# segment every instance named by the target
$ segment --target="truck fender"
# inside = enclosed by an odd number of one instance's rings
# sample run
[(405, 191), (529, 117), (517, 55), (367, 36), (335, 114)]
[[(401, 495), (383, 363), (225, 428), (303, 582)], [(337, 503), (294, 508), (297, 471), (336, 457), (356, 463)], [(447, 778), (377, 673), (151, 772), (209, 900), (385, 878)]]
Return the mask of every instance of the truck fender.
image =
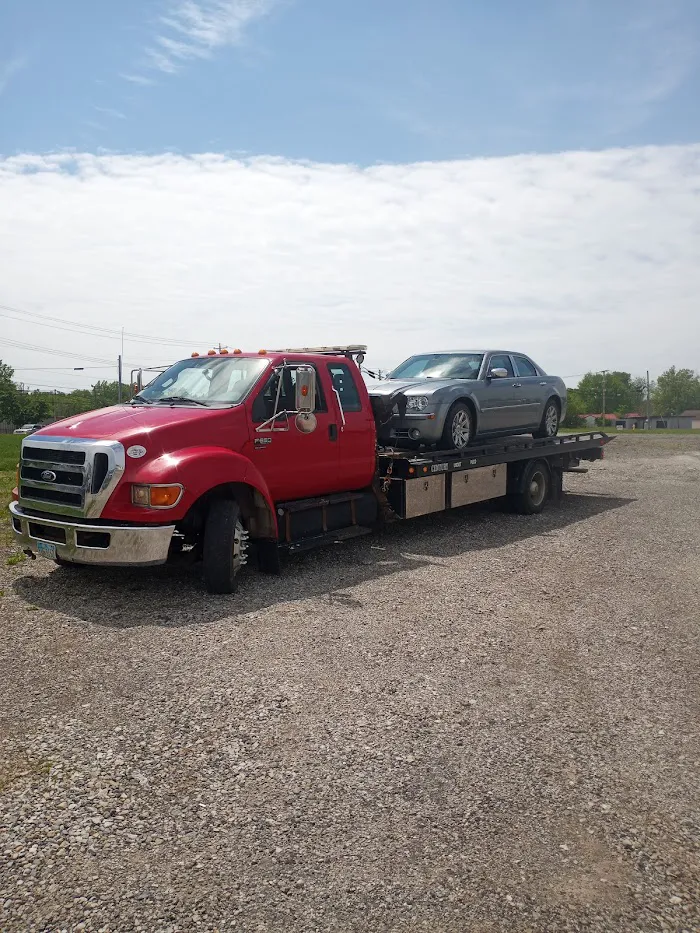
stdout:
[(183, 497), (171, 514), (176, 521), (184, 518), (195, 504), (205, 496), (217, 490), (225, 491), (227, 487), (233, 487), (233, 493), (246, 491), (240, 487), (247, 487), (250, 493), (247, 511), (257, 513), (254, 518), (258, 537), (277, 538), (276, 510), (267, 485), (258, 468), (246, 457), (236, 452), (212, 446), (201, 446), (167, 453), (144, 464), (135, 471), (130, 478), (131, 483), (180, 483), (184, 488)]

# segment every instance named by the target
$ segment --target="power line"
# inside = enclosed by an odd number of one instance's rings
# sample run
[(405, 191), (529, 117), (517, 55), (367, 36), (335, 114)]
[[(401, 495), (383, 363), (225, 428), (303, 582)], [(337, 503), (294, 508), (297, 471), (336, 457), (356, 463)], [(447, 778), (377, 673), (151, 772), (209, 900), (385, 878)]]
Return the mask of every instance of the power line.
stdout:
[(52, 348), (41, 347), (33, 344), (28, 344), (3, 337), (0, 340), (0, 345), (10, 346), (35, 352), (50, 354), (66, 358), (71, 358), (94, 363), (110, 364), (111, 361), (101, 358), (97, 358), (59, 350)]
[(20, 382), (18, 388), (21, 386), (20, 391), (25, 392), (29, 390), (40, 389), (59, 389), (63, 390), (93, 392), (92, 387), (66, 386), (48, 384)]
[(114, 368), (114, 364), (108, 364), (101, 366), (71, 367), (13, 367), (14, 370), (23, 372), (28, 371), (43, 371), (41, 372), (56, 371), (71, 372), (77, 369), (82, 370), (101, 370)]
[[(0, 316), (21, 322), (21, 318), (11, 317), (12, 314), (17, 314), (32, 318), (38, 318), (42, 321), (58, 322), (53, 324), (41, 324), (39, 320), (31, 322), (41, 325), (69, 331), (73, 328), (72, 332), (81, 332), (95, 336), (100, 336), (118, 339), (122, 338), (122, 331), (95, 325), (81, 323), (28, 311), (11, 306), (0, 304)], [(147, 335), (124, 331), (123, 336), (129, 338), (130, 340), (163, 345), (184, 346), (198, 345), (202, 342), (201, 338), (180, 340), (172, 338)]]

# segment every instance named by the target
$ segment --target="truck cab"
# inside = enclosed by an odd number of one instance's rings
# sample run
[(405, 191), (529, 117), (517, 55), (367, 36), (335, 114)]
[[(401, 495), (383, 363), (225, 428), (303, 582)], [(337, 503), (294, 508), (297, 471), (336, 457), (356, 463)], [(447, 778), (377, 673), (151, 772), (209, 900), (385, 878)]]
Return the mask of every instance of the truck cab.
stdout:
[(25, 439), (11, 509), (14, 534), (24, 548), (64, 563), (123, 565), (164, 563), (173, 550), (192, 546), (204, 559), (208, 588), (229, 592), (252, 539), (260, 543), (262, 552), (278, 539), (278, 504), (331, 495), (345, 495), (371, 486), (376, 466), (376, 432), (371, 406), (357, 360), (363, 358), (364, 346), (249, 353), (223, 350), (183, 359), (160, 374), (127, 404), (71, 417)]

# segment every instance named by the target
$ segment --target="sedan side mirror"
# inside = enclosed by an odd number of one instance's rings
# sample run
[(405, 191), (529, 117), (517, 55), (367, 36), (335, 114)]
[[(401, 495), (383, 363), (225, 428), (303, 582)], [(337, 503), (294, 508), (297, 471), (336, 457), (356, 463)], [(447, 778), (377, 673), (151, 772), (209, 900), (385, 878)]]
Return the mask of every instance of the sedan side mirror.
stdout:
[(501, 367), (497, 367), (490, 370), (488, 374), (488, 378), (508, 378), (508, 373), (507, 369)]

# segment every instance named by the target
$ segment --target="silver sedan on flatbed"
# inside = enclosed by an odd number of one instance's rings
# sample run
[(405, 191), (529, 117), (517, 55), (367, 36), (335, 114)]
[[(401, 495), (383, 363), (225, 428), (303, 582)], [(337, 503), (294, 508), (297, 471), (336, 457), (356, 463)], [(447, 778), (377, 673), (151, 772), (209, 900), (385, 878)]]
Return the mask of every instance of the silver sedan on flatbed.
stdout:
[(369, 387), (380, 443), (394, 446), (411, 445), (435, 445), (441, 448), (463, 450), (476, 438), (530, 433), (539, 438), (555, 436), (566, 413), (566, 386), (561, 378), (549, 375), (524, 353), (500, 350), (481, 351), (449, 351), (418, 354), (401, 363), (386, 379)]

